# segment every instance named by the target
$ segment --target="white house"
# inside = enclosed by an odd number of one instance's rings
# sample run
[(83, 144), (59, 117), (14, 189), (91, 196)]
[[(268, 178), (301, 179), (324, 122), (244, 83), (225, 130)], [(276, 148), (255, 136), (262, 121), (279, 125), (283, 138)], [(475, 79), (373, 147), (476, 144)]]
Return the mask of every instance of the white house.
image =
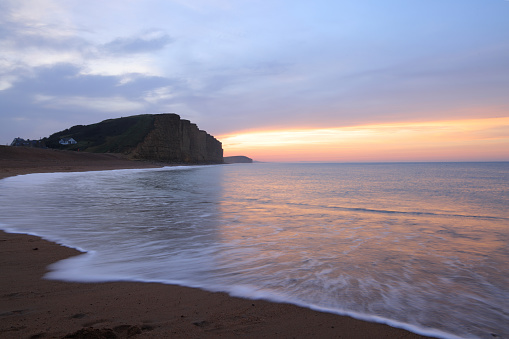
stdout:
[(78, 143), (72, 138), (63, 138), (61, 139), (60, 139), (59, 143), (62, 145), (70, 145)]

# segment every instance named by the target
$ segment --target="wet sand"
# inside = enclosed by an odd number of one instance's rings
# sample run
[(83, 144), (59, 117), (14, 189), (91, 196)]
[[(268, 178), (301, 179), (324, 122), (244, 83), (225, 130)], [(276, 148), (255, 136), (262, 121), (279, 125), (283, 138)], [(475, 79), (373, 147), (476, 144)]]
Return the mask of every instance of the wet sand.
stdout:
[[(0, 232), (0, 338), (61, 338), (67, 336), (71, 338), (213, 338), (217, 337), (278, 338), (425, 338), (407, 331), (380, 324), (357, 320), (349, 317), (319, 312), (293, 305), (232, 297), (224, 293), (214, 293), (192, 288), (153, 283), (115, 282), (103, 283), (73, 283), (47, 280), (43, 278), (48, 266), (57, 261), (81, 253), (75, 250), (33, 236)], [(2, 146), (0, 150), (0, 178), (14, 175), (41, 172), (77, 171), (156, 167), (161, 164), (130, 161), (117, 155), (78, 153), (48, 150), (18, 149)]]

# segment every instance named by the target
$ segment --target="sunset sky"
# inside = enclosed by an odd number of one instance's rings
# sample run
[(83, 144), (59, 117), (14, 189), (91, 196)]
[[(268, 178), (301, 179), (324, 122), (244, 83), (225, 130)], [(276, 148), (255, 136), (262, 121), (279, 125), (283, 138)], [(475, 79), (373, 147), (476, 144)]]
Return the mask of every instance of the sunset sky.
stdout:
[(193, 122), (223, 142), (225, 155), (246, 155), (261, 161), (509, 161), (509, 0), (357, 0), (353, 1), (169, 0), (110, 0), (106, 1), (38, 0), (0, 0), (0, 144), (9, 144), (14, 137), (38, 139), (77, 124), (89, 124), (112, 118), (137, 114), (172, 112)]

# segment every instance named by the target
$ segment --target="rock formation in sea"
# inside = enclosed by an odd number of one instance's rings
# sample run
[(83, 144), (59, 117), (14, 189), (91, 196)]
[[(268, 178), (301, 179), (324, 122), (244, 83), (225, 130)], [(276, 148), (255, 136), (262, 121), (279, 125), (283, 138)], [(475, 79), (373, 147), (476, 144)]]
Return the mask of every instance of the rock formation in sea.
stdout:
[(230, 156), (228, 157), (224, 157), (224, 163), (228, 164), (239, 163), (253, 163), (253, 159), (250, 158), (246, 156)]
[[(147, 114), (106, 120), (99, 123), (85, 126), (79, 125), (54, 134), (44, 140), (48, 147), (54, 148), (101, 153), (122, 153), (134, 159), (152, 160), (170, 163), (223, 163), (223, 151), (221, 142), (206, 132), (198, 129), (197, 125), (187, 120), (181, 119), (179, 115), (171, 113)], [(77, 143), (71, 144), (61, 144), (71, 138)]]

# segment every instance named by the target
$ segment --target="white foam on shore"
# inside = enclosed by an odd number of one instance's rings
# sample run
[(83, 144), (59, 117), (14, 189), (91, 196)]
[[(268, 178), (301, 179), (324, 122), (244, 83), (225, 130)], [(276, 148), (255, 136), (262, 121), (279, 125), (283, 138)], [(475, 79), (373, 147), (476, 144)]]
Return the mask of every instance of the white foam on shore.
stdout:
[(468, 337), (461, 337), (435, 329), (426, 328), (389, 319), (383, 317), (333, 308), (329, 308), (311, 304), (301, 301), (269, 291), (261, 290), (254, 286), (246, 286), (236, 285), (230, 286), (210, 285), (189, 281), (153, 279), (154, 280), (141, 279), (137, 277), (102, 273), (101, 275), (91, 274), (86, 270), (87, 264), (98, 254), (94, 252), (88, 252), (78, 256), (64, 259), (49, 266), (50, 271), (44, 277), (45, 279), (71, 282), (86, 283), (113, 282), (125, 282), (158, 283), (188, 287), (201, 289), (212, 292), (224, 292), (233, 297), (238, 297), (253, 300), (262, 300), (279, 303), (287, 303), (317, 311), (351, 317), (363, 321), (385, 324), (396, 328), (400, 328), (421, 335), (431, 337), (447, 339), (459, 339)]

